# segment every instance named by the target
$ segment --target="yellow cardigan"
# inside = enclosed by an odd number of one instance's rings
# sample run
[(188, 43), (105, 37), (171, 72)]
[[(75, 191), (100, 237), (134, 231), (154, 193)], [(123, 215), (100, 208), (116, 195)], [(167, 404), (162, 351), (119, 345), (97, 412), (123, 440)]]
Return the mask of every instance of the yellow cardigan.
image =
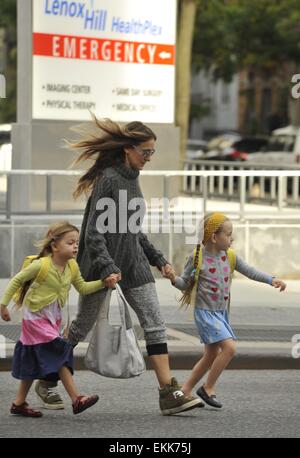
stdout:
[[(91, 294), (105, 287), (101, 280), (86, 282), (82, 277), (79, 268), (76, 277), (72, 280), (72, 275), (70, 267), (67, 264), (64, 272), (60, 272), (51, 262), (49, 271), (46, 279), (40, 285), (32, 283), (24, 299), (24, 304), (33, 312), (37, 312), (46, 306), (57, 300), (62, 308), (65, 304), (72, 284), (81, 295)], [(33, 261), (29, 266), (22, 270), (12, 278), (7, 286), (0, 303), (7, 306), (15, 292), (27, 281), (35, 279), (41, 267), (41, 262), (39, 259)]]

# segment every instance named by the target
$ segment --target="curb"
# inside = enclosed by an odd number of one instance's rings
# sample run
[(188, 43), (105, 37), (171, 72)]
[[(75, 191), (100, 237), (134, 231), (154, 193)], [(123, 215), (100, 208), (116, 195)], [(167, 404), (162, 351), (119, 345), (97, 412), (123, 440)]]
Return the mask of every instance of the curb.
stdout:
[[(257, 357), (257, 355), (249, 355), (245, 356), (241, 355), (240, 357), (236, 356), (226, 369), (229, 370), (293, 370), (300, 369), (300, 362), (290, 357), (278, 356), (273, 357), (264, 355)], [(169, 354), (170, 366), (172, 370), (191, 370), (194, 365), (199, 361), (199, 354), (186, 356), (176, 352), (172, 354)], [(84, 357), (79, 357), (75, 359), (75, 370), (86, 370), (84, 363)], [(145, 355), (146, 370), (152, 370), (148, 357)]]
[[(293, 358), (290, 353), (285, 351), (278, 352), (267, 352), (261, 348), (257, 351), (243, 349), (243, 352), (238, 352), (226, 369), (231, 370), (293, 370), (300, 369), (300, 358)], [(194, 365), (198, 362), (202, 355), (201, 351), (192, 350), (188, 346), (169, 351), (170, 366), (172, 370), (191, 370)], [(74, 356), (74, 366), (75, 370), (86, 370), (84, 363), (85, 349), (78, 349)], [(12, 355), (4, 359), (0, 359), (0, 371), (11, 371), (12, 363)], [(147, 370), (152, 370), (146, 351), (142, 348), (142, 352), (145, 360)]]
[[(229, 370), (279, 370), (300, 369), (300, 360), (293, 358), (290, 354), (276, 353), (271, 354), (261, 353), (255, 353), (248, 352), (246, 353), (238, 353), (229, 364), (227, 368)], [(188, 353), (175, 351), (170, 354), (170, 367), (173, 369), (190, 370), (199, 360), (202, 355), (197, 352), (190, 352)]]

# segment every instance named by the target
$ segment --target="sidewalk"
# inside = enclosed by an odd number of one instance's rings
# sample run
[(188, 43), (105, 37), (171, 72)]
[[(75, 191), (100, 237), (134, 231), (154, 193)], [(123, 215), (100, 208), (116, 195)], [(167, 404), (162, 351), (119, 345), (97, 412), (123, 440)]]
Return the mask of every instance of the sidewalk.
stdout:
[[(295, 280), (287, 281), (287, 291), (282, 293), (264, 284), (256, 283), (246, 279), (234, 279), (232, 286), (231, 313), (231, 322), (237, 337), (237, 354), (229, 366), (230, 369), (300, 369), (300, 358), (292, 357), (292, 349), (300, 339), (300, 282)], [(178, 299), (181, 293), (174, 289), (167, 280), (159, 279), (156, 283), (162, 310), (167, 327), (168, 341), (171, 368), (176, 369), (190, 369), (200, 357), (203, 347), (199, 340), (191, 312), (178, 310)], [(14, 343), (18, 338), (20, 331), (20, 324), (14, 315), (12, 323), (6, 324), (1, 321), (0, 326), (0, 333), (7, 338), (5, 344), (6, 358), (0, 359), (0, 370), (10, 370)], [(77, 369), (85, 369), (83, 360), (88, 341), (80, 343), (75, 349), (75, 365)], [(77, 292), (72, 289), (70, 296), (70, 314), (71, 318), (75, 317), (77, 308)], [(138, 338), (147, 363), (145, 344), (136, 316), (132, 313)], [(116, 324), (118, 314), (114, 297), (111, 312), (111, 322)], [(0, 279), (0, 295), (8, 280)], [(294, 349), (296, 356), (300, 355), (300, 350)], [(295, 340), (292, 342), (293, 335)]]

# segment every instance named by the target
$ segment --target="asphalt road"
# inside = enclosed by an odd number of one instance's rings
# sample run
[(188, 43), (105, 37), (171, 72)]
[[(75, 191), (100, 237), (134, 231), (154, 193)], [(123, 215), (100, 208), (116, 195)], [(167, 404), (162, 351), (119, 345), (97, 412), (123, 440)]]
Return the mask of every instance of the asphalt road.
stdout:
[[(225, 406), (220, 411), (207, 407), (171, 417), (161, 416), (158, 407), (158, 396), (156, 380), (152, 371), (148, 371), (138, 378), (127, 380), (118, 380), (101, 377), (86, 371), (77, 372), (75, 376), (76, 382), (83, 393), (98, 393), (101, 401), (89, 410), (75, 417), (73, 416), (69, 402), (61, 386), (59, 389), (67, 404), (67, 409), (60, 411), (44, 411), (44, 418), (34, 419), (15, 417), (9, 414), (10, 404), (14, 397), (18, 382), (12, 378), (8, 372), (0, 372), (0, 438), (13, 437), (48, 437), (59, 438), (64, 437), (77, 438), (81, 437), (114, 438), (119, 441), (123, 438), (177, 438), (264, 437), (287, 437), (291, 438), (300, 437), (300, 402), (299, 393), (300, 389), (299, 370), (274, 371), (256, 371), (230, 370), (223, 374), (218, 386), (218, 396)], [(188, 375), (188, 371), (173, 371), (180, 382)], [(33, 391), (29, 396), (29, 400), (33, 405), (39, 406)]]

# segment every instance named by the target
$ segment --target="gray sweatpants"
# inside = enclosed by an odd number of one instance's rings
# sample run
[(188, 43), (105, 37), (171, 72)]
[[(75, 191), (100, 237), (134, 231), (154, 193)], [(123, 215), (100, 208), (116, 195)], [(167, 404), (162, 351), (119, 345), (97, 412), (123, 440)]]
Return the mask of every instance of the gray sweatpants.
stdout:
[[(144, 332), (145, 340), (147, 345), (167, 343), (166, 328), (161, 313), (156, 288), (154, 283), (148, 283), (139, 287), (127, 289), (123, 291), (125, 298), (136, 314)], [(68, 340), (74, 345), (86, 337), (96, 320), (99, 312), (100, 306), (108, 290), (104, 289), (95, 293), (79, 297), (78, 312), (76, 318), (71, 324), (69, 332)]]

